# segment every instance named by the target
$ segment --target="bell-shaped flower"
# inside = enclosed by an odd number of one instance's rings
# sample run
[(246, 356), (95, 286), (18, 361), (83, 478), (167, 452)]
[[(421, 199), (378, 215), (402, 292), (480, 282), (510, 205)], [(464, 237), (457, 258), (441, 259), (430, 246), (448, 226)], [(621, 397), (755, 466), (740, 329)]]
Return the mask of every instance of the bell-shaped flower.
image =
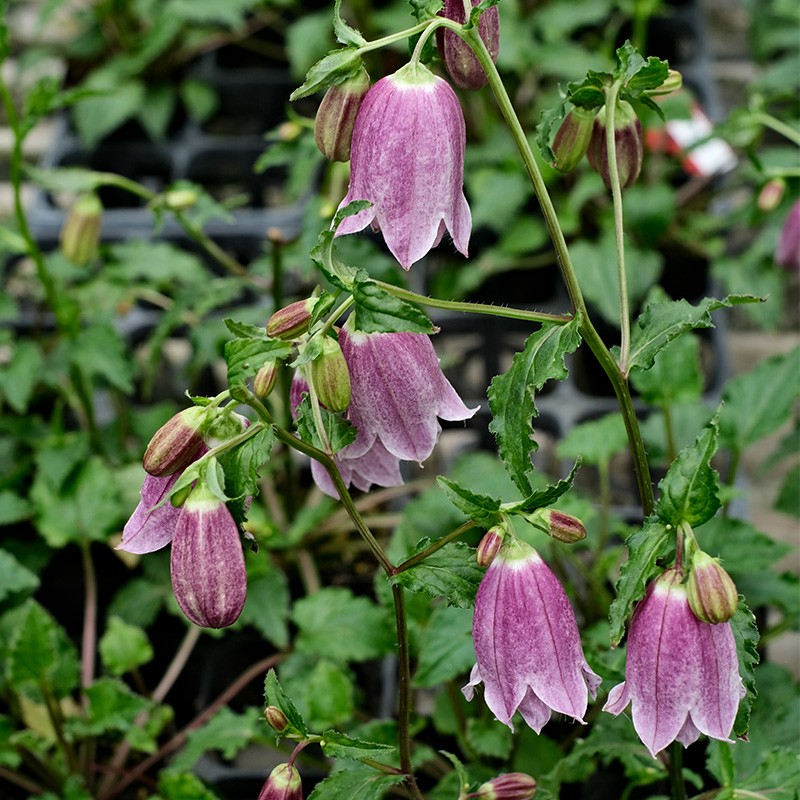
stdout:
[(206, 485), (199, 481), (181, 508), (172, 540), (171, 563), (172, 586), (177, 601), (185, 615), (195, 624), (205, 627), (218, 628), (231, 625), (241, 613), (246, 597), (246, 571), (239, 530), (224, 501), (214, 495)]
[(631, 703), (633, 724), (641, 740), (654, 756), (677, 738), (686, 748), (702, 734), (728, 742), (739, 703), (745, 692), (738, 670), (735, 641), (729, 623), (709, 624), (701, 621), (692, 613), (685, 588), (675, 568), (666, 571), (649, 586), (645, 596), (637, 606), (630, 624), (627, 643), (626, 680), (611, 690), (604, 709), (617, 716)]
[(483, 681), (486, 703), (499, 721), (513, 729), (512, 718), (518, 710), (527, 724), (538, 733), (555, 710), (583, 723), (590, 693), (593, 698), (601, 680), (590, 668), (583, 654), (578, 628), (570, 603), (560, 582), (534, 549), (522, 541), (507, 536), (501, 551), (488, 568), (478, 590), (474, 611), (473, 632), (476, 660), (469, 683), (461, 689), (468, 700), (472, 700), (475, 685)]
[(426, 334), (406, 333), (365, 333), (351, 330), (351, 317), (339, 333), (339, 340), (350, 372), (351, 398), (346, 418), (358, 429), (358, 437), (344, 452), (347, 458), (359, 457), (371, 450), (377, 440), (392, 455), (401, 460), (422, 462), (431, 455), (441, 430), (438, 418), (455, 422), (471, 418), (479, 408), (467, 408), (443, 373), (430, 339)]
[(291, 763), (284, 763), (274, 768), (259, 793), (258, 800), (303, 800), (302, 781), (298, 771)]
[(166, 546), (172, 539), (181, 509), (172, 505), (168, 499), (171, 491), (180, 476), (180, 472), (164, 477), (146, 476), (140, 492), (141, 499), (133, 513), (123, 528), (122, 540), (116, 549), (136, 554), (144, 554), (158, 550)]
[[(461, 88), (473, 90), (479, 89), (487, 83), (487, 77), (477, 58), (466, 41), (454, 32), (440, 27), (436, 32), (437, 47), (441, 58), (455, 84)], [(497, 6), (492, 6), (483, 12), (478, 23), (478, 31), (492, 59), (496, 63), (499, 50), (499, 11)], [(443, 8), (438, 14), (463, 25), (466, 20), (466, 12), (464, 0), (445, 0)], [(480, 0), (471, 0), (473, 7), (479, 4)]]
[(441, 241), (445, 230), (449, 231), (457, 250), (467, 256), (472, 217), (463, 190), (463, 170), (466, 135), (464, 118), (457, 97), (449, 84), (422, 65), (413, 62), (380, 80), (371, 88), (360, 107), (353, 132), (349, 189), (339, 208), (358, 200), (369, 200), (372, 205), (354, 215), (344, 218), (335, 235), (354, 233), (372, 224), (373, 229), (382, 231), (388, 248), (406, 270)]

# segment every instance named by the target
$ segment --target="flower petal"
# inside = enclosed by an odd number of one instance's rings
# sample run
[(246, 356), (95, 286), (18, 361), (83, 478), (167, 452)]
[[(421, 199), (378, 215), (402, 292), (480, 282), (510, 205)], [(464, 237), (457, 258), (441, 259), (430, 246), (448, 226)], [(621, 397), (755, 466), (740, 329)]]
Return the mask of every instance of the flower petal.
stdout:
[(173, 506), (167, 499), (172, 488), (179, 477), (179, 472), (165, 477), (146, 476), (141, 489), (141, 500), (123, 529), (122, 541), (116, 548), (130, 553), (141, 554), (152, 552), (165, 547), (172, 539), (181, 509)]

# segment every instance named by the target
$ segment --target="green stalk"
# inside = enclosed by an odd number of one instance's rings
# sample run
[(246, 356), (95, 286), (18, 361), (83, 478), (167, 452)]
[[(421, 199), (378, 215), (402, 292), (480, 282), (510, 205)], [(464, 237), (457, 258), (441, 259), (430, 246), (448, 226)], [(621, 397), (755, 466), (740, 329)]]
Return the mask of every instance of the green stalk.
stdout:
[(621, 339), (619, 369), (623, 376), (627, 376), (630, 347), (630, 314), (625, 263), (623, 206), (616, 151), (615, 122), (616, 107), (621, 85), (616, 81), (606, 92), (605, 114), (606, 134), (606, 147), (613, 206), (615, 239), (617, 260)]
[(470, 520), (434, 542), (429, 546), (419, 553), (409, 558), (393, 569), (392, 574), (397, 575), (421, 563), (427, 558), (445, 545), (459, 537), (476, 526), (474, 522)]

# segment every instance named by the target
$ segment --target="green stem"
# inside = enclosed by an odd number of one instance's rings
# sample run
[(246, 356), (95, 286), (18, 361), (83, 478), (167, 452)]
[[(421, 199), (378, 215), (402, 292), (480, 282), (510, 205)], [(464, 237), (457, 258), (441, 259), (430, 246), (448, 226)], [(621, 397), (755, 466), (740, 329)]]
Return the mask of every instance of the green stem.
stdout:
[(469, 313), (481, 314), (540, 323), (561, 324), (566, 324), (573, 319), (572, 315), (560, 315), (494, 305), (462, 301), (449, 301), (422, 295), (395, 285), (376, 280), (375, 284), (389, 293), (399, 298), (431, 307)]
[(615, 361), (591, 322), (557, 215), (537, 163), (498, 71), (484, 43), (475, 29), (464, 31), (459, 25), (443, 19), (442, 24), (462, 36), (471, 46), (483, 68), (518, 149), (540, 204), (560, 266), (563, 279), (575, 313), (579, 318), (579, 329), (584, 340), (595, 356), (613, 386), (626, 427), (643, 513), (647, 516), (653, 512), (654, 500), (646, 454), (628, 385)]
[(410, 796), (416, 800), (424, 800), (415, 781), (411, 758), (410, 716), (412, 703), (409, 644), (403, 590), (401, 586), (392, 583), (392, 593), (395, 609), (398, 651), (398, 743), (401, 769), (406, 776), (406, 786)]
[(765, 112), (755, 112), (752, 116), (755, 121), (773, 130), (788, 139), (796, 145), (800, 146), (800, 132), (788, 124)]
[(669, 750), (668, 767), (672, 796), (672, 800), (686, 800), (687, 797), (685, 784), (683, 778), (682, 766), (683, 758), (683, 746), (677, 741), (670, 743)]
[(618, 97), (621, 85), (618, 81), (606, 89), (605, 115), (606, 135), (606, 148), (613, 205), (615, 239), (617, 260), (621, 339), (619, 369), (623, 376), (627, 376), (630, 347), (630, 313), (625, 262), (623, 206), (616, 151), (615, 118)]
[(474, 522), (470, 520), (463, 524), (458, 528), (447, 534), (436, 541), (419, 553), (409, 558), (393, 569), (392, 574), (397, 575), (421, 563), (428, 557), (440, 549), (445, 545), (459, 537), (476, 526)]

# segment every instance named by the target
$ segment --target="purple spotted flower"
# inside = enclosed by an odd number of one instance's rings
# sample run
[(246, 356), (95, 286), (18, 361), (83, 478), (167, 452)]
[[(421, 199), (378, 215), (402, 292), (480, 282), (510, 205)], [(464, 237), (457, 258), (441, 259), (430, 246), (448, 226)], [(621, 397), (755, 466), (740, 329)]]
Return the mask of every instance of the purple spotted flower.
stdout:
[(535, 550), (524, 542), (508, 538), (498, 555), (488, 568), (480, 585), (476, 599), (473, 628), (476, 662), (467, 685), (462, 690), (468, 701), (473, 698), (475, 685), (483, 681), (486, 703), (499, 721), (513, 729), (512, 718), (518, 710), (527, 724), (538, 733), (550, 718), (552, 711), (560, 712), (582, 723), (590, 693), (593, 698), (601, 680), (590, 668), (584, 656), (574, 615), (568, 599), (559, 581)]
[(690, 609), (686, 589), (675, 569), (669, 569), (651, 584), (636, 609), (630, 624), (627, 646), (626, 681), (611, 689), (604, 709), (615, 715), (621, 713), (631, 702), (633, 723), (639, 737), (653, 756), (676, 739), (686, 747), (703, 734), (728, 742), (739, 703), (745, 692), (738, 670), (735, 642), (729, 623), (709, 624), (698, 620)]
[(170, 568), (173, 591), (181, 609), (192, 622), (203, 627), (219, 628), (231, 625), (240, 615), (246, 599), (246, 576), (244, 556), (238, 527), (223, 501), (214, 495), (205, 484), (199, 482), (181, 507), (172, 541)]
[(470, 210), (463, 192), (463, 171), (465, 144), (465, 124), (459, 101), (448, 83), (420, 64), (409, 63), (392, 75), (382, 78), (370, 89), (359, 110), (353, 133), (349, 190), (340, 207), (358, 200), (369, 200), (372, 206), (342, 220), (336, 235), (358, 232), (368, 225), (382, 231), (388, 248), (406, 270), (441, 241), (445, 230), (449, 230), (457, 250), (467, 256), (471, 224)]

